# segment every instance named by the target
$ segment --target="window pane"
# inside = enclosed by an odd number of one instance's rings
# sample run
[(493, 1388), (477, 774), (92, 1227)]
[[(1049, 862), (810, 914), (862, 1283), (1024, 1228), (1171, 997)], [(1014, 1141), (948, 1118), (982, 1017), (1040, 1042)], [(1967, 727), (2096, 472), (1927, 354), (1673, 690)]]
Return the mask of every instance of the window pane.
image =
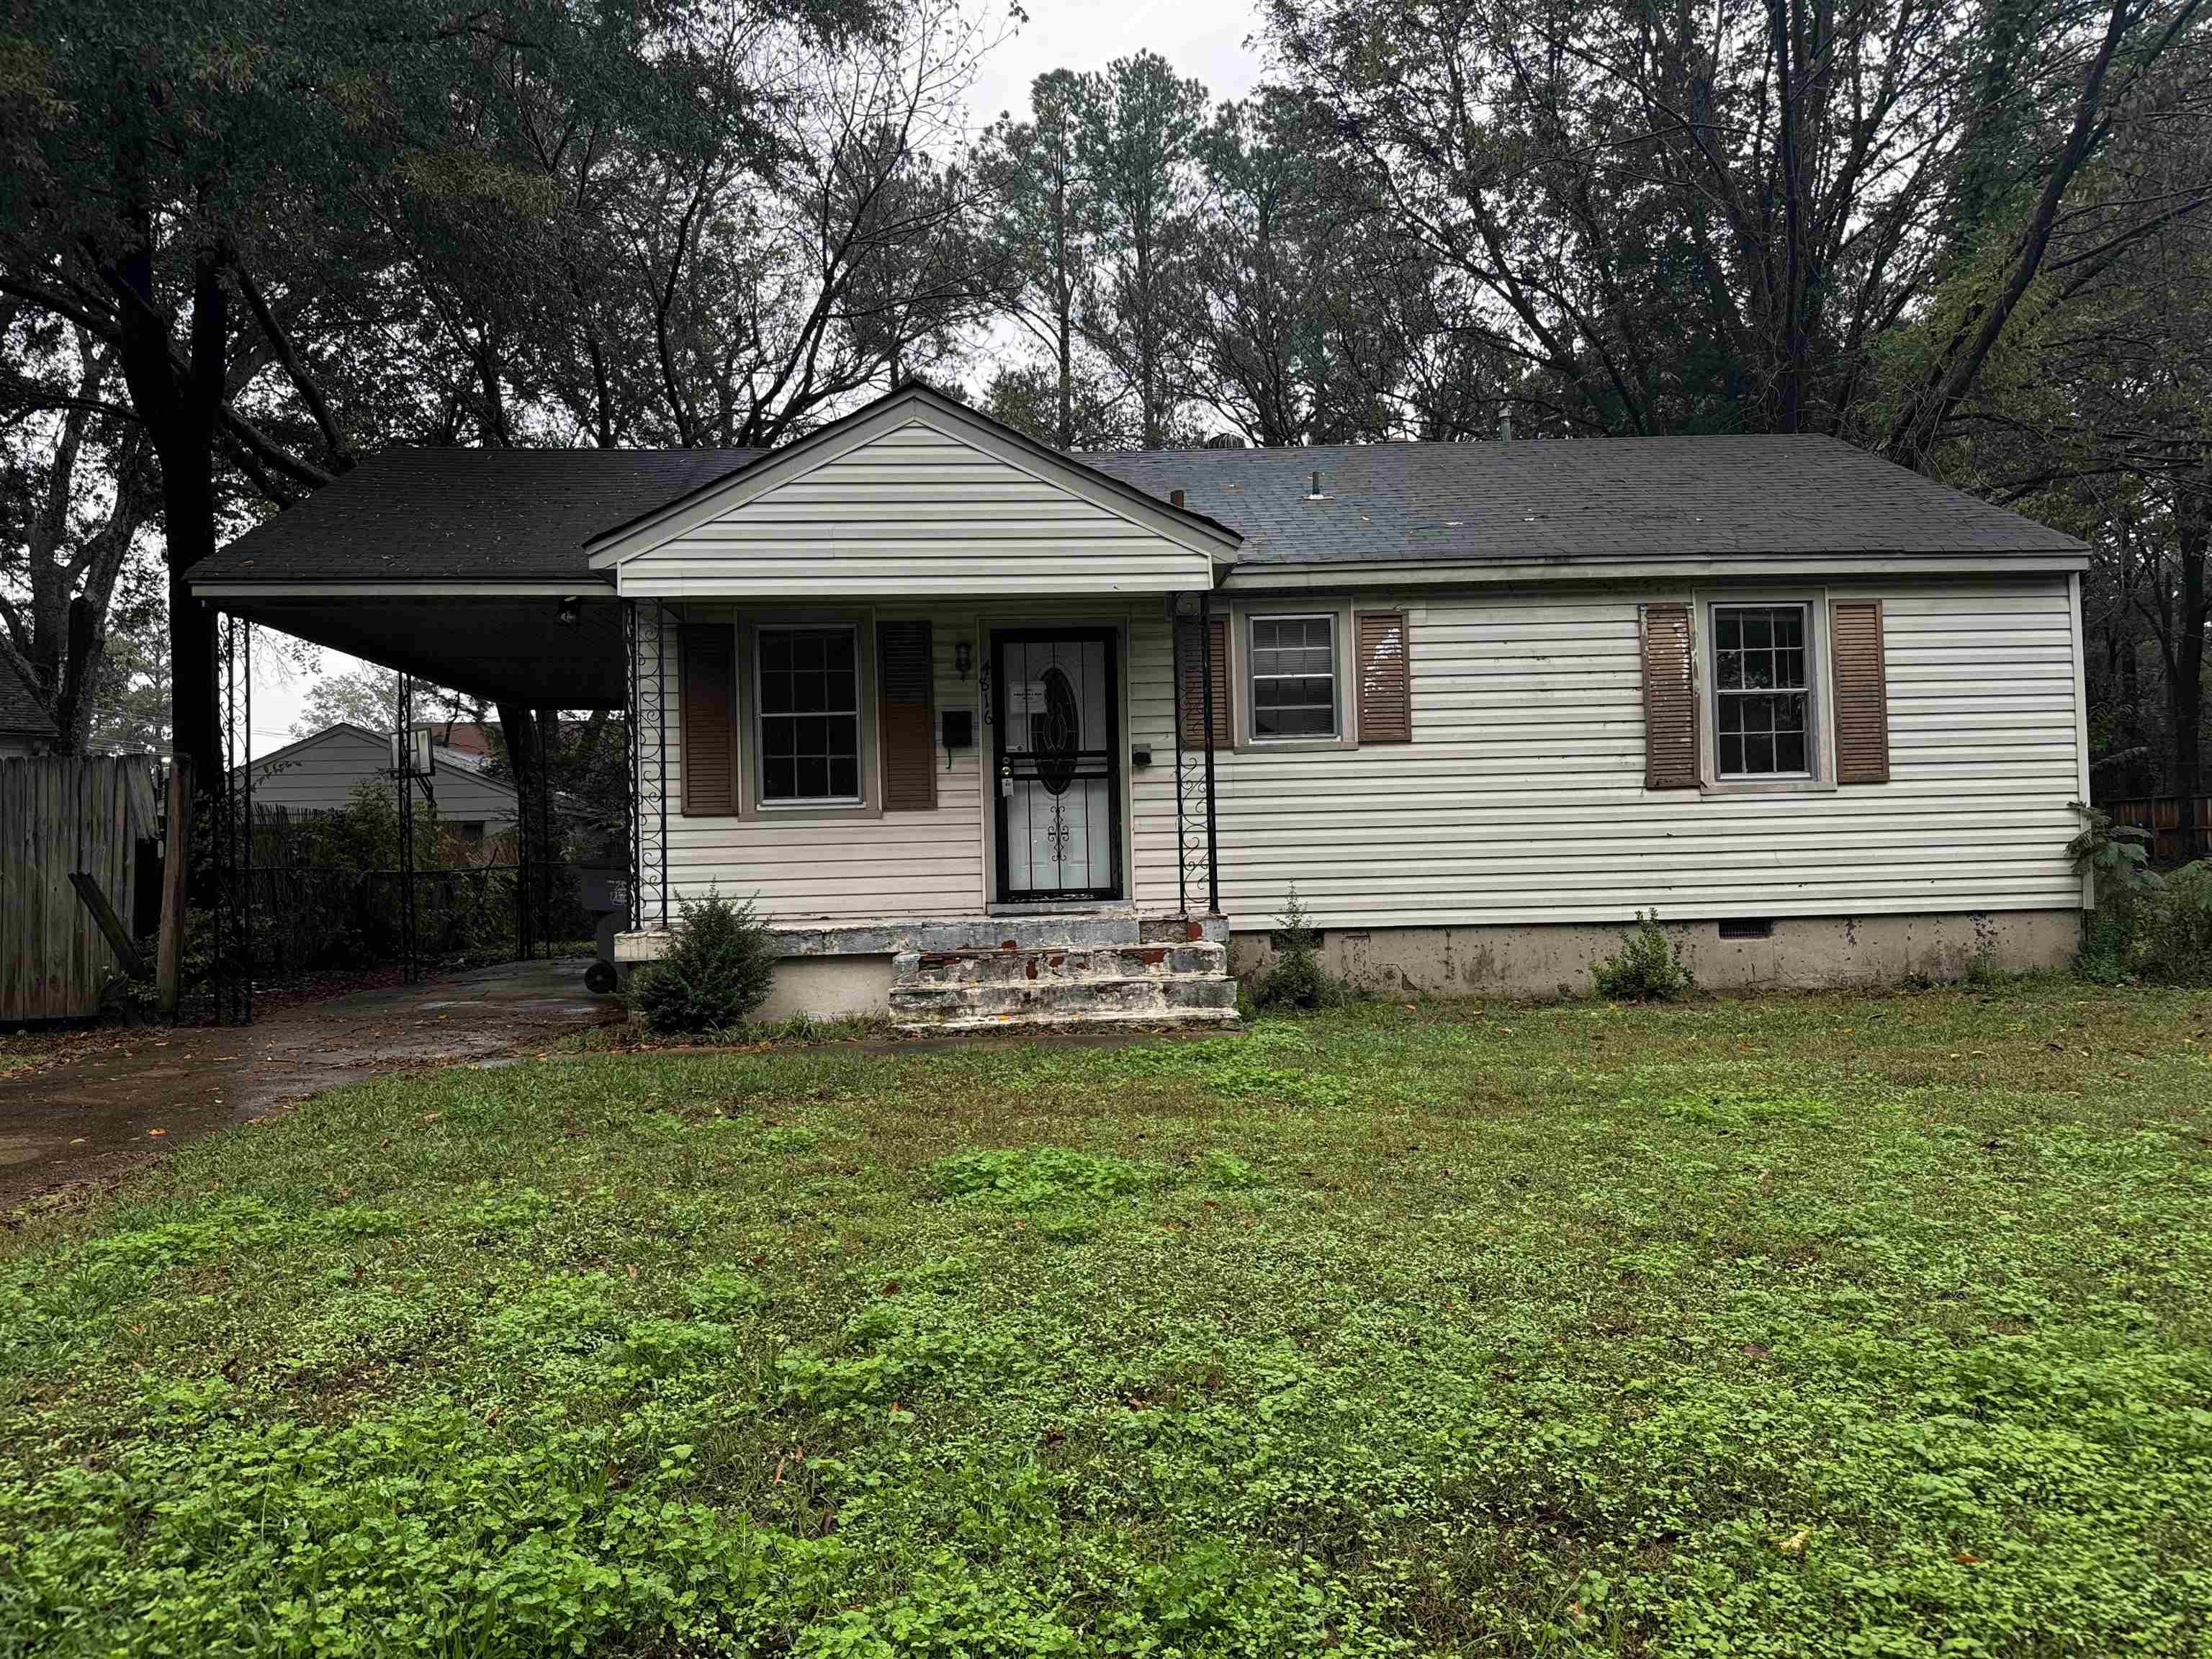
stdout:
[(1775, 630), (1775, 642), (1779, 648), (1802, 649), (1804, 612), (1795, 606), (1778, 610), (1773, 613)]
[(1255, 708), (1254, 711), (1254, 733), (1259, 737), (1299, 737), (1334, 735), (1332, 707), (1302, 707)]
[(1787, 732), (1778, 735), (1775, 740), (1776, 770), (1784, 772), (1802, 772), (1807, 770), (1805, 738), (1802, 732)]
[(1808, 684), (1806, 674), (1806, 653), (1802, 647), (1778, 652), (1775, 684), (1785, 688), (1802, 688)]
[(1771, 645), (1771, 612), (1761, 611), (1748, 611), (1742, 613), (1743, 644), (1747, 650), (1763, 651)]
[(765, 632), (760, 635), (759, 645), (763, 674), (787, 674), (791, 667), (791, 643), (793, 637), (787, 631)]
[(1717, 651), (1717, 683), (1722, 690), (1740, 689), (1743, 684), (1743, 653), (1738, 648), (1726, 648)]
[(764, 720), (763, 724), (763, 745), (764, 756), (773, 758), (787, 758), (793, 753), (794, 726), (789, 719), (778, 718)]
[(799, 799), (817, 799), (829, 794), (827, 762), (822, 758), (803, 755), (794, 764)]
[(1741, 736), (1723, 734), (1719, 739), (1718, 762), (1720, 772), (1724, 775), (1740, 775), (1743, 771), (1743, 742)]
[(1742, 730), (1742, 698), (1729, 695), (1721, 698), (1718, 706), (1717, 730), (1723, 735), (1740, 734)]
[(831, 761), (830, 768), (830, 793), (842, 797), (857, 797), (859, 793), (857, 761), (850, 757), (841, 757)]
[(769, 799), (791, 799), (796, 795), (793, 763), (787, 758), (770, 758), (763, 763), (763, 793)]
[(1808, 707), (1807, 698), (1802, 692), (1778, 696), (1771, 700), (1774, 705), (1774, 728), (1778, 731), (1792, 731), (1802, 733), (1806, 730)]
[(829, 720), (827, 750), (832, 756), (856, 759), (859, 752), (859, 723), (856, 716), (846, 715)]
[(1741, 614), (1734, 610), (1719, 610), (1715, 612), (1717, 649), (1731, 653), (1740, 653), (1742, 647)]
[(1771, 734), (1758, 733), (1747, 735), (1744, 739), (1744, 763), (1742, 769), (1747, 775), (1770, 774), (1774, 770), (1774, 743)]

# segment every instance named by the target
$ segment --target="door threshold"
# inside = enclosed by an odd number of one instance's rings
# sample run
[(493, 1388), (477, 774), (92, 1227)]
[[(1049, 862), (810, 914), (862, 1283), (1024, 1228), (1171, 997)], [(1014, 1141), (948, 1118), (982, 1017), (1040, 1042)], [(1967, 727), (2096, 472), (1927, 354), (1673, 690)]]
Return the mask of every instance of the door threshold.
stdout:
[(1136, 913), (1133, 904), (1127, 900), (1089, 902), (993, 902), (985, 907), (988, 916), (1079, 915), (1089, 916), (1123, 915), (1133, 916)]

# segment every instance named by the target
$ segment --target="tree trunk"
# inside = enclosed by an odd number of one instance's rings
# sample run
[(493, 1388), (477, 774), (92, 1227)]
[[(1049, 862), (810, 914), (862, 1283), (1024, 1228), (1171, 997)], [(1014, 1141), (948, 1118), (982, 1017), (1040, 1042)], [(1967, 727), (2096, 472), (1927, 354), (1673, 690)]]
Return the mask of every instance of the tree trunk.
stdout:
[(185, 573), (216, 550), (215, 428), (222, 397), (227, 349), (226, 307), (218, 255), (207, 249), (196, 260), (188, 374), (180, 376), (172, 359), (169, 321), (158, 308), (154, 280), (154, 252), (149, 232), (112, 270), (118, 294), (119, 352), (124, 375), (157, 459), (161, 483), (172, 665), (173, 751), (191, 757), (203, 789), (222, 776), (214, 612), (189, 592)]
[(2191, 798), (2203, 792), (2203, 678), (2208, 626), (2212, 626), (2212, 592), (2208, 592), (2208, 565), (2212, 562), (2212, 461), (2178, 489), (2176, 505), (2178, 568), (2169, 705), (2173, 759), (2172, 793)]

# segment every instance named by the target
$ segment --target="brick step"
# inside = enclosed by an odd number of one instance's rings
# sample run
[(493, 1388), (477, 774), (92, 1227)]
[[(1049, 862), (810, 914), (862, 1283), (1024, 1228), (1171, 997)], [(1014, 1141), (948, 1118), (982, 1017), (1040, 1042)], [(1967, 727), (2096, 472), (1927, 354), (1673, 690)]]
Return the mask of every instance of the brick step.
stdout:
[(940, 1030), (1029, 1024), (1148, 1023), (1232, 1019), (1236, 1017), (1237, 985), (1224, 975), (1197, 974), (1177, 975), (1150, 973), (1113, 977), (938, 984), (894, 983), (888, 1002), (894, 1023), (906, 1030)]
[(1188, 977), (1219, 978), (1227, 973), (1226, 947), (1211, 940), (1172, 944), (900, 952), (893, 960), (893, 983), (898, 987), (981, 986)]

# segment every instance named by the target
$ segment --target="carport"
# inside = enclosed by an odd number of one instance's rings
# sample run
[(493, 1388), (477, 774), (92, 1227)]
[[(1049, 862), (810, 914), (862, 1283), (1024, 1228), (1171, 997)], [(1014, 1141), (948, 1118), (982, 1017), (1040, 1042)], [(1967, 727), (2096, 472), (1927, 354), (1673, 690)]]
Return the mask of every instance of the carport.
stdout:
[[(250, 908), (237, 900), (253, 878), (250, 750), (252, 629), (266, 626), (394, 670), (402, 677), (396, 736), (412, 729), (411, 681), (427, 680), (492, 702), (507, 734), (525, 816), (520, 843), (526, 872), (546, 843), (552, 811), (537, 737), (538, 720), (558, 709), (623, 710), (634, 797), (639, 732), (658, 732), (665, 714), (660, 680), (665, 620), (659, 602), (617, 600), (605, 575), (590, 569), (584, 545), (592, 537), (741, 467), (757, 451), (487, 450), (418, 449), (378, 454), (200, 562), (189, 576), (193, 592), (221, 613), (219, 699), (227, 763), (216, 799), (219, 873), (216, 920), (230, 983), (217, 982), (217, 1006), (234, 1022), (252, 1018)], [(641, 887), (665, 891), (665, 824), (651, 833), (629, 812), (623, 906), (632, 911)], [(394, 766), (394, 786), (403, 817), (412, 809), (412, 766)], [(412, 847), (402, 837), (408, 938), (413, 939)]]

